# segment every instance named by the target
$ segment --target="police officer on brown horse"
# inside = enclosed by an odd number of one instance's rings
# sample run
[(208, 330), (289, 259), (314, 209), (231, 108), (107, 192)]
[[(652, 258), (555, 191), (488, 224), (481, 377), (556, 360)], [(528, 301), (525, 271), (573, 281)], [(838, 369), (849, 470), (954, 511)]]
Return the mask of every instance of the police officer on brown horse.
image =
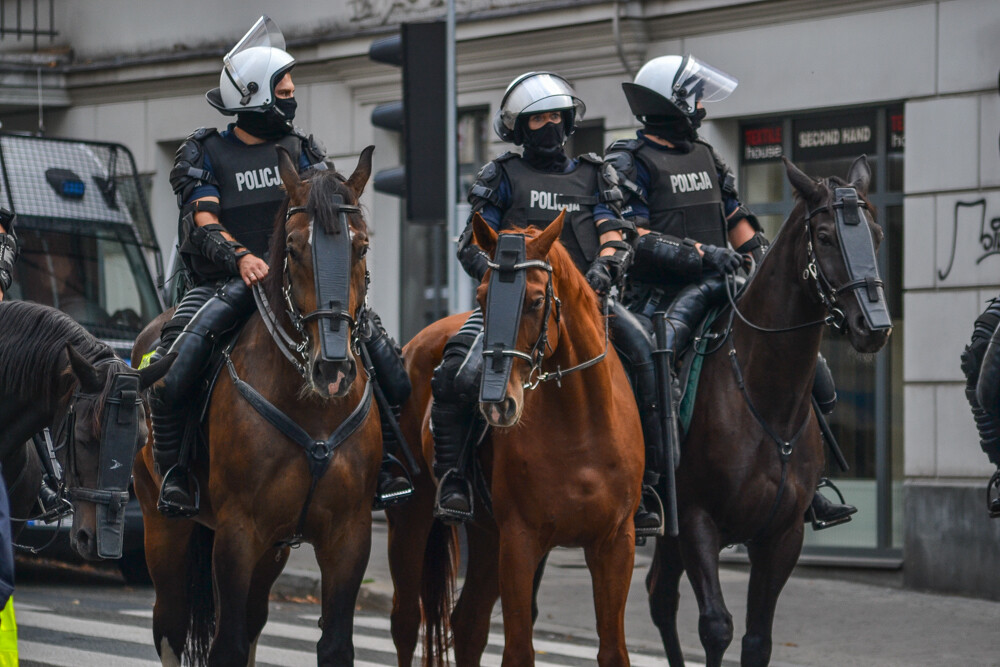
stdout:
[[(732, 171), (697, 131), (706, 114), (703, 104), (725, 99), (737, 86), (737, 80), (692, 56), (669, 55), (652, 59), (641, 68), (632, 83), (622, 83), (631, 111), (643, 125), (634, 139), (616, 141), (609, 147), (605, 159), (615, 170), (625, 197), (622, 215), (635, 223), (639, 236), (625, 296), (626, 305), (652, 332), (652, 318), (666, 314), (665, 339), (656, 341), (660, 354), (654, 355), (651, 349), (638, 347), (648, 355), (634, 364), (652, 367), (654, 356), (667, 362), (669, 372), (709, 307), (725, 299), (723, 276), (749, 263), (749, 255), (759, 259), (768, 244), (754, 215), (740, 202)], [(857, 508), (833, 503), (817, 492), (809, 512), (815, 528), (824, 528), (848, 521)], [(819, 358), (815, 391), (820, 405), (831, 408), (836, 396), (826, 363)], [(677, 391), (661, 408), (670, 415), (666, 436), (678, 439), (676, 405), (666, 403), (675, 399)], [(668, 463), (661, 455), (654, 464), (654, 472), (661, 472)], [(679, 453), (678, 442), (671, 450)]]
[[(284, 40), (276, 25), (264, 15), (225, 57), (219, 86), (206, 94), (209, 104), (224, 114), (237, 116), (224, 132), (203, 128), (193, 133), (178, 149), (170, 179), (180, 207), (179, 252), (193, 284), (180, 302), (171, 321), (164, 325), (157, 354), (176, 353), (177, 357), (168, 375), (153, 387), (150, 394), (156, 467), (163, 478), (158, 509), (167, 515), (190, 516), (198, 512), (188, 471), (189, 451), (185, 446), (198, 417), (191, 414), (191, 391), (205, 371), (218, 337), (242, 325), (256, 307), (251, 289), (269, 274), (265, 258), (276, 214), (285, 196), (277, 169), (277, 146), (286, 149), (303, 173), (312, 169), (327, 169), (323, 147), (292, 124), (297, 106), (290, 72), (296, 61), (284, 49)], [(376, 315), (372, 317), (372, 336), (366, 343), (381, 379), (396, 378), (395, 382), (384, 383), (383, 391), (396, 406), (404, 401), (410, 390), (395, 342), (388, 337)], [(392, 474), (387, 458), (380, 474), (376, 502), (382, 505), (405, 498), (413, 491), (408, 478)]]
[[(551, 72), (530, 72), (516, 78), (507, 89), (494, 121), (494, 129), (501, 140), (523, 147), (523, 154), (507, 152), (483, 166), (468, 196), (474, 213), (478, 213), (497, 231), (520, 227), (545, 228), (564, 208), (567, 214), (560, 240), (592, 287), (604, 296), (622, 278), (631, 258), (634, 227), (619, 215), (621, 192), (616, 183), (614, 171), (606, 168), (594, 153), (573, 159), (565, 154), (564, 144), (585, 112), (585, 106), (565, 79)], [(482, 359), (483, 315), (478, 308), (445, 347), (443, 359), (432, 379), (433, 397), (431, 422), (435, 443), (435, 472), (440, 482), (435, 514), (447, 522), (464, 521), (472, 516), (472, 489), (463, 457), (475, 416)], [(472, 241), (471, 219), (459, 241), (459, 258), (466, 272), (481, 281), (489, 259)], [(609, 321), (617, 348), (645, 335), (634, 318), (617, 304), (611, 303), (614, 314)], [(636, 519), (637, 534), (654, 534), (661, 529), (661, 516), (640, 506)], [(644, 419), (645, 438), (660, 439), (660, 430)]]

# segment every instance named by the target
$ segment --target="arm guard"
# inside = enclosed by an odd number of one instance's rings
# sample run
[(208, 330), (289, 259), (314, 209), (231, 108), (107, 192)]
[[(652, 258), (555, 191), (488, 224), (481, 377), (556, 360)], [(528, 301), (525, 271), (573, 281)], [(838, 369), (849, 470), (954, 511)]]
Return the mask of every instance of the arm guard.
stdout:
[(472, 225), (469, 221), (459, 238), (457, 256), (461, 265), (468, 275), (477, 280), (481, 281), (488, 269), (488, 263), (489, 259), (483, 250), (474, 243)]
[(702, 259), (693, 243), (687, 240), (682, 241), (674, 237), (653, 232), (639, 237), (629, 276), (637, 280), (657, 284), (667, 277), (677, 277), (687, 282), (693, 282), (699, 280), (702, 274)]
[(238, 244), (225, 238), (222, 233), (224, 229), (221, 224), (211, 224), (203, 226), (197, 226), (193, 220), (194, 213), (192, 209), (183, 217), (181, 226), (182, 234), (187, 236), (185, 240), (182, 236), (182, 248), (195, 249), (198, 253), (231, 276), (239, 276), (238, 260), (250, 252)]
[(759, 265), (764, 254), (767, 250), (770, 243), (763, 233), (758, 231), (752, 238), (736, 249), (740, 254), (749, 255), (753, 258), (755, 265)]
[(189, 136), (176, 151), (174, 165), (169, 175), (169, 179), (174, 192), (178, 197), (179, 206), (183, 206), (188, 200), (195, 189), (203, 185), (218, 185), (212, 173), (205, 169), (205, 155), (202, 141), (217, 130), (205, 128), (200, 128)]
[(300, 169), (300, 173), (310, 170), (325, 170), (329, 168), (326, 162), (327, 152), (324, 145), (312, 135), (305, 135), (302, 129), (295, 127), (294, 133), (302, 139), (302, 154), (308, 164)]
[(0, 291), (6, 292), (9, 288), (13, 279), (13, 269), (14, 263), (18, 254), (18, 248), (16, 243), (16, 239), (13, 234), (0, 233)]

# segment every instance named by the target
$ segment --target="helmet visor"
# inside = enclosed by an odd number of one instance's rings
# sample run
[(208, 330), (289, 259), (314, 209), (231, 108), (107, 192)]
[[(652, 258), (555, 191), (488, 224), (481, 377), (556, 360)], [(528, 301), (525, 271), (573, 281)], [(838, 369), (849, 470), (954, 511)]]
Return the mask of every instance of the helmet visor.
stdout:
[(541, 113), (547, 111), (574, 109), (576, 119), (582, 118), (585, 112), (585, 106), (568, 82), (558, 75), (546, 72), (540, 72), (531, 74), (514, 83), (508, 91), (501, 108), (501, 120), (508, 129), (513, 129), (517, 117), (523, 113)]
[(734, 91), (738, 84), (737, 79), (703, 62), (688, 54), (684, 60), (674, 80), (673, 88), (675, 97), (681, 100), (688, 100), (693, 96), (695, 101), (708, 102), (720, 101), (726, 98)]
[[(241, 53), (257, 47), (265, 47), (268, 53), (273, 53), (272, 49), (285, 50), (285, 40), (279, 28), (268, 16), (262, 15), (250, 29), (228, 53), (223, 58), (225, 71), (227, 75), (241, 94), (241, 104), (245, 105), (256, 91), (250, 89), (238, 70), (233, 64), (234, 57)], [(267, 71), (271, 68), (267, 66), (263, 69)]]

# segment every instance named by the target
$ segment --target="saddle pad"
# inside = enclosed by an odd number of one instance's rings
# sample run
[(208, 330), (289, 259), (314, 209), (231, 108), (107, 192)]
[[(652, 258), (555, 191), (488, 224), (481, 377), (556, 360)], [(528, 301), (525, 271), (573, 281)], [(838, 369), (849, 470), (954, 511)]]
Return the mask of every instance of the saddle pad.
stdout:
[(692, 418), (705, 351), (713, 341), (701, 340), (701, 345), (697, 344), (704, 334), (709, 331), (717, 318), (727, 308), (723, 307), (716, 307), (711, 309), (696, 330), (692, 342), (683, 353), (679, 362), (680, 366), (678, 374), (679, 383), (683, 390), (678, 412), (679, 425), (683, 436), (687, 434)]

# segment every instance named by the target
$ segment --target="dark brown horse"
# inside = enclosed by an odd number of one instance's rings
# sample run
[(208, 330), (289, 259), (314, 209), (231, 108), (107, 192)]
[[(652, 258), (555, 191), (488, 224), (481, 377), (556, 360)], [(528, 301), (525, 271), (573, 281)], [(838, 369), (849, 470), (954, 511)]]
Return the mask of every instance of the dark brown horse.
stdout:
[[(433, 665), (442, 661), (449, 625), (454, 631), (455, 662), (460, 665), (478, 665), (488, 637), (491, 611), (499, 595), (502, 604), (505, 634), (503, 665), (533, 665), (532, 627), (536, 612), (533, 598), (545, 557), (554, 546), (582, 547), (592, 576), (600, 644), (597, 659), (600, 665), (628, 665), (624, 631), (624, 610), (634, 559), (633, 513), (638, 505), (643, 459), (641, 425), (625, 373), (615, 351), (608, 346), (605, 323), (594, 294), (557, 240), (563, 225), (562, 214), (544, 230), (515, 230), (525, 236), (525, 286), (522, 315), (514, 346), (518, 352), (502, 401), (479, 404), (492, 430), (480, 447), (478, 460), (488, 484), (492, 512), (480, 501), (475, 522), (468, 527), (469, 557), (464, 588), (451, 616), (448, 582), (455, 562), (448, 558), (450, 531), (432, 519), (433, 489), (429, 474), (419, 476), (418, 496), (406, 505), (387, 510), (390, 522), (390, 564), (396, 591), (391, 623), (400, 665), (411, 665), (421, 618), (421, 594), (426, 625), (425, 660)], [(403, 351), (414, 390), (402, 416), (409, 443), (422, 443), (424, 467), (434, 454), (429, 422), (431, 375), (447, 339), (465, 320), (457, 315), (427, 327)], [(478, 215), (474, 222), (475, 242), (492, 256), (499, 238)], [(487, 301), (493, 267), (476, 294), (489, 323)]]
[[(122, 499), (101, 493), (100, 472), (102, 433), (118, 425), (117, 412), (114, 424), (102, 424), (108, 399), (121, 400), (115, 393), (116, 375), (134, 373), (115, 353), (60, 310), (29, 302), (7, 301), (0, 303), (0, 424), (0, 458), (11, 501), (11, 512), (16, 533), (20, 518), (30, 517), (41, 485), (42, 466), (30, 437), (49, 426), (66, 462), (65, 482), (73, 495), (74, 513), (70, 544), (82, 557), (93, 560), (121, 553), (121, 536), (106, 535), (99, 541), (97, 511), (98, 499)], [(130, 442), (122, 443), (121, 464), (126, 467), (146, 437), (144, 410), (134, 397), (131, 404), (120, 406), (132, 426)], [(173, 358), (167, 358), (138, 373), (138, 389), (146, 389), (168, 369)]]
[[(204, 429), (207, 448), (192, 464), (201, 489), (201, 512), (195, 519), (166, 519), (156, 511), (159, 480), (154, 471), (150, 441), (135, 464), (135, 485), (145, 516), (147, 562), (156, 592), (152, 636), (164, 665), (178, 665), (183, 654), (191, 664), (253, 665), (256, 642), (267, 620), (269, 590), (289, 557), (287, 542), (297, 535), (314, 545), (322, 576), (322, 636), (318, 643), (319, 665), (353, 665), (353, 614), (371, 545), (371, 503), (382, 451), (378, 411), (371, 407), (371, 387), (351, 343), (345, 361), (324, 360), (317, 315), (313, 254), (320, 232), (331, 235), (345, 214), (349, 225), (337, 233), (350, 235), (349, 303), (343, 303), (353, 322), (339, 322), (356, 336), (356, 323), (366, 304), (368, 228), (356, 204), (370, 175), (372, 146), (364, 150), (354, 173), (347, 180), (332, 171), (322, 171), (303, 182), (288, 154), (279, 150), (279, 170), (287, 195), (272, 236), (270, 274), (263, 290), (277, 317), (277, 325), (294, 336), (297, 329), (285, 309), (301, 312), (306, 355), (300, 371), (284, 357), (259, 312), (250, 319), (231, 355), (234, 372), (313, 439), (334, 442), (328, 467), (313, 477), (310, 464), (323, 448), (306, 451), (253, 408), (225, 370), (214, 387)], [(148, 327), (132, 358), (139, 359), (158, 331)], [(333, 440), (344, 421), (350, 426), (345, 440)]]
[(787, 173), (799, 200), (737, 302), (739, 313), (725, 342), (705, 358), (693, 418), (676, 474), (680, 527), (679, 538), (658, 537), (654, 560), (646, 581), (652, 618), (659, 628), (671, 667), (684, 665), (676, 629), (679, 578), (686, 570), (700, 607), (699, 630), (709, 666), (718, 667), (733, 636), (733, 620), (724, 603), (718, 573), (720, 549), (729, 544), (746, 543), (751, 562), (746, 633), (743, 638), (741, 665), (767, 665), (770, 659), (772, 626), (777, 599), (799, 557), (803, 538), (803, 517), (817, 484), (824, 462), (821, 434), (809, 400), (824, 322), (838, 325), (859, 353), (876, 353), (886, 342), (890, 330), (871, 327), (850, 284), (853, 278), (846, 264), (835, 216), (834, 188), (853, 187), (864, 209), (856, 229), (869, 229), (876, 249), (883, 235), (865, 198), (871, 176), (863, 156), (853, 163), (846, 182), (836, 178), (815, 181), (786, 161)]

